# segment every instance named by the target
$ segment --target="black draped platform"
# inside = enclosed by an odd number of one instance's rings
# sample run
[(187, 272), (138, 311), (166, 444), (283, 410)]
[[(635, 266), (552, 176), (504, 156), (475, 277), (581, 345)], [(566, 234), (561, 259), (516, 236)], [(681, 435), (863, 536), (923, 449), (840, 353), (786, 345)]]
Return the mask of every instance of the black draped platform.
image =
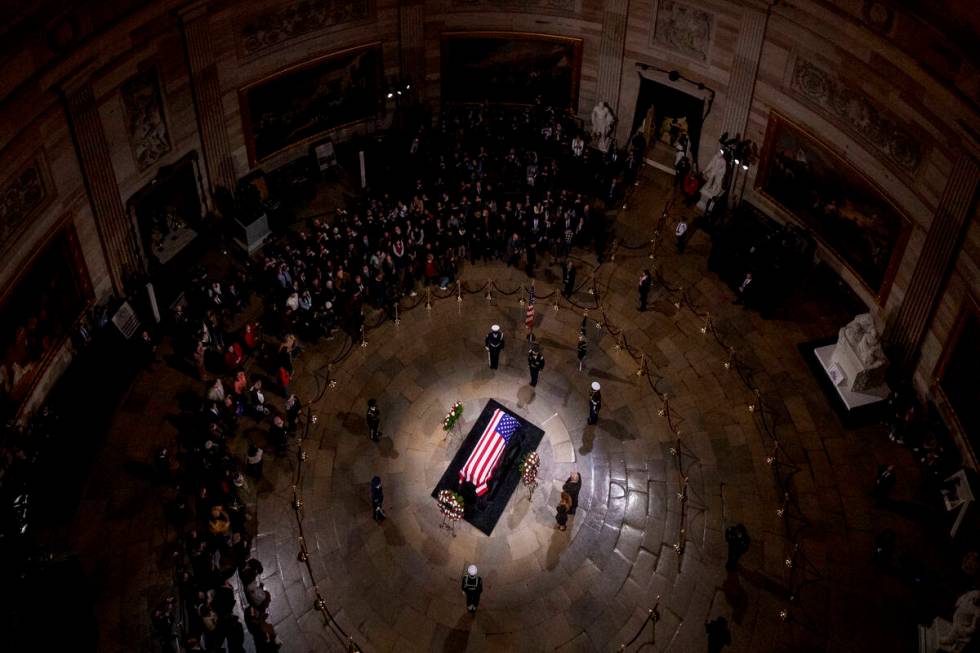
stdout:
[[(432, 492), (434, 499), (442, 489), (450, 489), (461, 493), (466, 502), (464, 519), (485, 534), (490, 535), (520, 480), (519, 463), (524, 453), (536, 450), (544, 435), (544, 430), (528, 421), (495, 400), (489, 400), (456, 453), (445, 472)], [(512, 436), (489, 485), (488, 491), (482, 497), (476, 497), (472, 483), (459, 483), (459, 473), (487, 426), (494, 411), (498, 408), (505, 411), (519, 421), (521, 426)]]

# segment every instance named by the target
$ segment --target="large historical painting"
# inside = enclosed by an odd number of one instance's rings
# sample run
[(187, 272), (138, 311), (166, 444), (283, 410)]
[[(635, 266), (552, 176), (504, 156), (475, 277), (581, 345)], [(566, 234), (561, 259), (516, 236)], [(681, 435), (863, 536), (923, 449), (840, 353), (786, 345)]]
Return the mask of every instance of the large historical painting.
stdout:
[(871, 182), (829, 149), (808, 134), (777, 114), (771, 114), (755, 186), (763, 194), (781, 206), (811, 230), (840, 258), (883, 304), (908, 234), (908, 221)]
[(135, 75), (124, 82), (120, 88), (126, 118), (127, 134), (135, 161), (140, 172), (147, 170), (167, 154), (172, 148), (164, 116), (163, 104), (156, 68), (150, 68)]
[(6, 419), (15, 414), (20, 404), (28, 395), (49, 357), (67, 337), (91, 295), (91, 289), (73, 228), (69, 225), (52, 238), (0, 300), (0, 418)]
[(582, 47), (582, 39), (513, 32), (458, 32), (443, 34), (442, 61), (442, 100), (451, 103), (479, 103), (483, 102), (532, 105), (540, 99), (544, 104), (574, 111), (577, 107)]
[(383, 62), (381, 44), (365, 46), (331, 54), (285, 69), (241, 89), (239, 94), (244, 130), (250, 161), (253, 165), (292, 145), (317, 138), (329, 131), (342, 126), (374, 117), (379, 112)]
[(954, 414), (960, 430), (968, 439), (975, 456), (980, 456), (980, 381), (976, 372), (980, 364), (980, 308), (974, 300), (967, 300), (967, 304), (962, 310), (952, 332), (937, 370), (938, 385)]

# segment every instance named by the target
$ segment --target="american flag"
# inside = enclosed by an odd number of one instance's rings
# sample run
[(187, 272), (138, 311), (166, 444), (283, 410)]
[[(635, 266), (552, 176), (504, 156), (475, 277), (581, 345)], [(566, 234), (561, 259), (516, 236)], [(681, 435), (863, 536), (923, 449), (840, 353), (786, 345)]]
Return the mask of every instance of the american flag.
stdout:
[(469, 481), (476, 487), (476, 495), (482, 495), (488, 490), (487, 485), (511, 437), (520, 426), (520, 422), (515, 418), (501, 409), (496, 409), (493, 414), (487, 426), (466, 462), (459, 472), (460, 481)]
[(527, 305), (525, 324), (529, 330), (533, 330), (535, 314), (535, 292), (533, 284), (530, 288)]

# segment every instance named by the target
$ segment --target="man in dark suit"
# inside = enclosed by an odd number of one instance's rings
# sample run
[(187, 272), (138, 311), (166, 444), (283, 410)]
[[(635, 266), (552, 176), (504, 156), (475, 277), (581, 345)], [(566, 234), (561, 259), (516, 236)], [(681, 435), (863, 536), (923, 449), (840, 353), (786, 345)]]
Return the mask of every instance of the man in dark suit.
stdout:
[(646, 311), (648, 297), (652, 283), (652, 276), (649, 270), (645, 269), (639, 281), (638, 287), (639, 297), (639, 311)]
[(485, 348), (488, 352), (490, 369), (498, 369), (499, 359), (500, 353), (504, 346), (504, 338), (500, 326), (494, 323), (485, 339)]
[(574, 290), (575, 281), (577, 273), (575, 263), (565, 258), (563, 265), (563, 296), (569, 298), (572, 294)]

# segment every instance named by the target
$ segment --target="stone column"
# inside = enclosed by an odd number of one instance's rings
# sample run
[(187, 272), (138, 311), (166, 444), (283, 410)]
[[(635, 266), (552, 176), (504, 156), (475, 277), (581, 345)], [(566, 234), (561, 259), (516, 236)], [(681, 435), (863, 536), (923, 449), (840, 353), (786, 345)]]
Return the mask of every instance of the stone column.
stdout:
[(969, 155), (961, 152), (949, 176), (901, 305), (886, 329), (884, 339), (889, 344), (891, 356), (898, 356), (892, 362), (911, 374), (917, 361), (921, 342), (935, 309), (944, 282), (955, 260), (980, 181), (980, 165)]
[[(619, 102), (626, 35), (627, 19), (629, 0), (606, 0), (603, 4), (603, 20), (599, 48), (599, 60), (597, 80), (596, 102), (606, 102), (618, 118), (620, 113)], [(592, 107), (578, 107), (580, 112), (589, 112)]]
[(184, 37), (200, 139), (203, 150), (205, 164), (212, 191), (219, 185), (233, 192), (236, 186), (236, 176), (231, 156), (217, 71), (211, 44), (211, 35), (206, 3), (200, 2), (181, 11), (181, 24)]
[(115, 294), (122, 296), (126, 294), (125, 282), (129, 276), (142, 271), (142, 260), (136, 235), (122, 202), (119, 189), (98, 108), (90, 82), (91, 69), (87, 69), (61, 85), (61, 90), (64, 96), (71, 130), (84, 181), (105, 255), (108, 270)]
[(410, 77), (412, 82), (416, 87), (413, 91), (418, 94), (414, 97), (424, 97), (423, 88), (425, 81), (424, 17), (424, 4), (422, 0), (403, 0), (399, 5), (399, 28), (400, 64), (402, 77), (406, 82)]
[(748, 7), (744, 7), (739, 29), (726, 98), (726, 108), (722, 123), (722, 132), (727, 132), (731, 136), (738, 134), (744, 136), (753, 99), (757, 73), (766, 32), (768, 17), (767, 13)]

